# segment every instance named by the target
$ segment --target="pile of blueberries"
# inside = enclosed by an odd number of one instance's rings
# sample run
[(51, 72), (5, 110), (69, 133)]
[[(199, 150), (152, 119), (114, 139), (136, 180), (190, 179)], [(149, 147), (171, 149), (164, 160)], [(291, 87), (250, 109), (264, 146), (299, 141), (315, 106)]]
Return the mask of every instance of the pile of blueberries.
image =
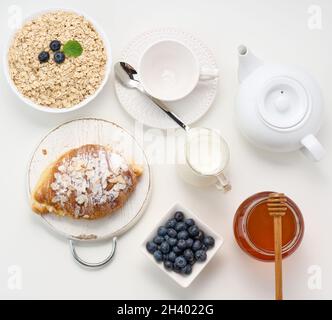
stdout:
[(167, 221), (165, 225), (158, 228), (157, 235), (150, 241), (146, 245), (147, 251), (152, 254), (158, 263), (162, 262), (165, 268), (169, 271), (173, 271), (180, 274), (187, 275), (191, 274), (193, 266), (196, 262), (204, 262), (207, 258), (207, 251), (215, 245), (215, 241), (213, 237), (205, 235), (203, 231), (199, 229), (194, 220), (185, 218), (183, 212), (177, 211), (172, 218)]
[[(53, 57), (53, 59), (55, 63), (60, 64), (64, 62), (65, 60), (65, 55), (64, 53), (60, 51), (61, 47), (61, 42), (57, 40), (52, 40), (49, 46), (51, 51), (54, 52)], [(43, 51), (39, 53), (38, 58), (40, 63), (44, 63), (49, 61), (50, 57), (50, 53), (47, 51)]]

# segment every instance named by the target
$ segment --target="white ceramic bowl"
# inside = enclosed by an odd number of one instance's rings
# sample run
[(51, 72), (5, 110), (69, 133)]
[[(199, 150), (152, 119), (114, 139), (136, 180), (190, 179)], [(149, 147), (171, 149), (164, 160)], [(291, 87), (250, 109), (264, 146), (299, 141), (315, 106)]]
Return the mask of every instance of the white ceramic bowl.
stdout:
[[(223, 243), (223, 238), (209, 227), (190, 210), (177, 203), (170, 208), (167, 212), (160, 220), (155, 227), (148, 235), (141, 245), (141, 249), (145, 256), (155, 265), (170, 277), (177, 283), (182, 287), (187, 288), (196, 278), (202, 271), (210, 261), (217, 252)], [(153, 255), (148, 252), (146, 248), (146, 243), (151, 240), (156, 236), (158, 228), (166, 223), (166, 221), (172, 217), (176, 211), (182, 211), (186, 218), (190, 218), (194, 219), (198, 227), (207, 235), (214, 237), (215, 241), (215, 246), (207, 251), (207, 259), (205, 262), (201, 263), (198, 262), (194, 264), (192, 272), (190, 275), (183, 275), (176, 273), (172, 271), (168, 271), (164, 268), (163, 263), (157, 263), (154, 258)], [(212, 277), (215, 275), (211, 275)]]
[(106, 51), (107, 56), (107, 60), (105, 74), (104, 78), (101, 84), (94, 94), (88, 97), (84, 100), (78, 104), (71, 107), (65, 108), (53, 108), (45, 106), (40, 105), (27, 98), (21, 94), (12, 80), (10, 76), (8, 61), (8, 54), (10, 46), (18, 30), (14, 30), (14, 31), (10, 36), (5, 49), (3, 59), (5, 76), (11, 88), (18, 97), (25, 103), (35, 109), (41, 111), (49, 113), (64, 113), (74, 111), (79, 109), (83, 107), (89, 103), (96, 98), (96, 97), (101, 91), (107, 82), (110, 74), (112, 62), (111, 55), (111, 47), (105, 32), (98, 24), (97, 22), (92, 19), (87, 15), (75, 9), (63, 8), (49, 8), (51, 9), (36, 12), (30, 15), (23, 21), (22, 26), (27, 22), (37, 17), (42, 14), (55, 11), (67, 11), (75, 13), (79, 15), (83, 16), (92, 23), (98, 33), (103, 41)]

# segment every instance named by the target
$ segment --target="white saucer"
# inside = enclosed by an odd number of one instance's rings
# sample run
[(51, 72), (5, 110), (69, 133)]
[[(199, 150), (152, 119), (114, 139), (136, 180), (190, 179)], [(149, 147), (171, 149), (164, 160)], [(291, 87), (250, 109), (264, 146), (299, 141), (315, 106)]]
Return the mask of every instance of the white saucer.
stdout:
[[(211, 52), (208, 48), (192, 35), (173, 28), (163, 28), (149, 31), (137, 37), (122, 53), (120, 60), (128, 63), (136, 69), (142, 53), (152, 44), (157, 41), (165, 39), (177, 40), (186, 44), (195, 54), (201, 66), (209, 68), (217, 68), (216, 62)], [(132, 89), (128, 89), (123, 86), (115, 79), (115, 87), (118, 98), (121, 104), (124, 108), (134, 119), (148, 126), (165, 129), (178, 127), (178, 125), (149, 100), (136, 90)], [(191, 94), (183, 99), (175, 102), (168, 103), (170, 109), (178, 115), (186, 124), (190, 124), (200, 119), (210, 108), (215, 98), (217, 91), (218, 79), (208, 81), (200, 82)]]

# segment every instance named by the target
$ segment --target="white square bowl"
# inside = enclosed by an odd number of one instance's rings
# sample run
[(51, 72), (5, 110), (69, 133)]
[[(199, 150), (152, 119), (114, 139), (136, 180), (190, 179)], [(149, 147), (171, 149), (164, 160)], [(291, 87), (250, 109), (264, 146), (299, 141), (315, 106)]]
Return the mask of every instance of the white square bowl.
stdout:
[[(224, 242), (223, 238), (209, 227), (199, 218), (190, 210), (177, 203), (174, 204), (160, 220), (156, 226), (148, 235), (144, 241), (141, 246), (141, 250), (149, 260), (170, 277), (177, 283), (182, 287), (187, 288), (196, 278), (210, 261), (217, 252)], [(172, 218), (176, 211), (180, 211), (184, 213), (185, 218), (191, 218), (195, 220), (197, 226), (207, 235), (212, 236), (215, 240), (215, 246), (207, 251), (207, 260), (204, 262), (198, 262), (194, 264), (191, 275), (185, 275), (179, 274), (173, 271), (169, 271), (164, 268), (163, 263), (157, 263), (154, 258), (152, 254), (147, 251), (146, 246), (147, 242), (153, 239), (157, 235), (157, 231), (159, 227), (164, 225), (168, 219)]]

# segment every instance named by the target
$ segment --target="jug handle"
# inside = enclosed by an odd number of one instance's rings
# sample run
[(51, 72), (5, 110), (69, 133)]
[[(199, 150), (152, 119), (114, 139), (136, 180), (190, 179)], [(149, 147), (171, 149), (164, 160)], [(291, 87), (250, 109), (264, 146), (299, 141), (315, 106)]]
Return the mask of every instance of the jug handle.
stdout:
[(321, 160), (324, 156), (326, 152), (324, 148), (314, 135), (310, 134), (309, 134), (301, 140), (301, 144), (303, 145), (302, 150), (304, 154), (315, 161), (317, 161)]
[(231, 185), (228, 180), (226, 176), (222, 173), (217, 176), (216, 175), (217, 181), (215, 185), (217, 189), (223, 191), (223, 192), (227, 192), (231, 190), (232, 189)]

